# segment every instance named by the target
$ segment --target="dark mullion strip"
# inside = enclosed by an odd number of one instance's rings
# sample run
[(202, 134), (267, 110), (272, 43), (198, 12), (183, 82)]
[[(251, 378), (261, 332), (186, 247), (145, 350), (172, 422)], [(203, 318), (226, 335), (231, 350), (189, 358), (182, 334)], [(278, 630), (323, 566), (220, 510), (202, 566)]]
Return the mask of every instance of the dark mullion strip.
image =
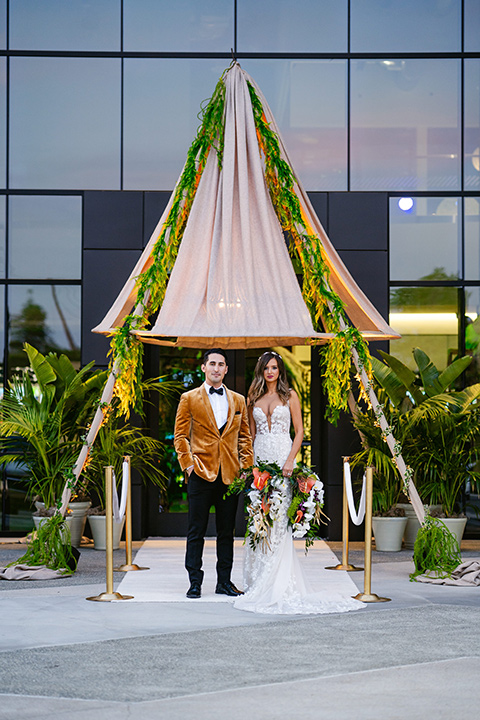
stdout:
[(120, 190), (124, 191), (124, 60), (122, 57), (121, 61), (120, 84), (121, 82), (120, 95)]
[(120, 44), (122, 56), (121, 61), (120, 81), (121, 85), (120, 90), (120, 190), (124, 190), (124, 58), (123, 54), (124, 48), (124, 0), (121, 0), (120, 9)]
[(347, 191), (351, 192), (351, 61), (346, 59), (347, 71), (347, 96), (346, 100), (347, 104), (347, 172)]
[(346, 61), (347, 67), (347, 99), (346, 97), (347, 105), (347, 179), (347, 192), (351, 192), (351, 109), (351, 62), (350, 58), (351, 42), (351, 0), (348, 0), (347, 5), (347, 49), (348, 57)]
[[(53, 285), (70, 286), (78, 286), (82, 283), (81, 279), (63, 279), (51, 278), (47, 279), (39, 278), (24, 278), (20, 279), (12, 278), (7, 280), (0, 280), (0, 286), (7, 285), (5, 286), (20, 285), (36, 285), (49, 286)], [(122, 252), (122, 250), (116, 250), (116, 252)]]
[(234, 36), (233, 40), (234, 46), (233, 48), (235, 57), (237, 57), (237, 0), (234, 0)]
[[(364, 52), (334, 52), (330, 53), (308, 52), (287, 53), (275, 52), (239, 52), (237, 57), (245, 59), (323, 59), (331, 60), (352, 58), (357, 59), (441, 59), (476, 58), (480, 56), (479, 52), (429, 52), (425, 53), (417, 52), (376, 52), (372, 53)], [(62, 51), (30, 50), (0, 50), (0, 56), (23, 57), (60, 57), (113, 58), (159, 58), (210, 59), (231, 59), (231, 52), (183, 52), (97, 51)]]

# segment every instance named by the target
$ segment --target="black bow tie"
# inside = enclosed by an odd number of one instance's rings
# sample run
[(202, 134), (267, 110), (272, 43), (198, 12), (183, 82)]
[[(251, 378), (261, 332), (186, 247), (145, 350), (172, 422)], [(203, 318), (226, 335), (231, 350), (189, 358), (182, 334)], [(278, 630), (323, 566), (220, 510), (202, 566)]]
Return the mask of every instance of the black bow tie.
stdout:
[(217, 389), (212, 386), (211, 386), (209, 390), (209, 392), (211, 395), (215, 393), (219, 395), (223, 395), (223, 388), (219, 388)]

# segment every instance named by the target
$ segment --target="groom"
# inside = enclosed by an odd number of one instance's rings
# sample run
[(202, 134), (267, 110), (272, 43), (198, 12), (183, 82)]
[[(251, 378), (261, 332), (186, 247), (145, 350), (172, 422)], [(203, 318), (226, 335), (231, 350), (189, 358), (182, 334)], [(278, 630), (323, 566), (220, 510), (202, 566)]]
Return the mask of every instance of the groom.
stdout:
[(183, 394), (178, 407), (175, 424), (174, 443), (180, 465), (187, 475), (187, 487), (189, 507), (187, 544), (185, 564), (189, 575), (190, 587), (186, 594), (188, 598), (200, 598), (203, 577), (202, 560), (204, 541), (211, 506), (215, 505), (217, 538), (217, 578), (216, 593), (234, 596), (242, 594), (233, 584), (230, 579), (233, 562), (233, 547), (235, 518), (238, 499), (236, 495), (224, 496), (227, 486), (232, 483), (241, 467), (247, 467), (253, 464), (253, 454), (246, 407), (244, 397), (223, 386), (223, 380), (228, 371), (226, 353), (219, 348), (205, 351), (201, 368), (206, 378), (202, 386)]

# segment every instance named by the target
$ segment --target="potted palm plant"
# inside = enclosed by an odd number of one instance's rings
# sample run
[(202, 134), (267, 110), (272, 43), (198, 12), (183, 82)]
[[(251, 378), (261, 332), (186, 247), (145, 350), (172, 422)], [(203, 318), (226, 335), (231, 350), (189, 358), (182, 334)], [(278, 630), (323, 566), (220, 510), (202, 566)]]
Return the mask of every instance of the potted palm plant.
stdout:
[[(414, 482), (423, 501), (427, 504), (434, 505), (447, 520), (461, 510), (461, 499), (462, 491), (468, 479), (477, 480), (479, 476), (474, 468), (478, 454), (477, 448), (480, 434), (478, 398), (480, 394), (480, 384), (472, 385), (462, 390), (454, 390), (453, 386), (472, 360), (468, 356), (457, 359), (442, 372), (438, 370), (425, 352), (415, 347), (413, 354), (417, 367), (416, 373), (393, 356), (381, 352), (384, 363), (374, 358), (372, 363), (375, 380), (383, 388), (382, 401), (395, 437), (401, 445), (404, 459), (414, 470)], [(366, 437), (367, 448), (376, 450), (374, 464), (396, 468), (377, 427), (375, 414), (370, 410), (357, 416), (355, 424)], [(415, 530), (410, 530), (407, 524), (408, 546), (413, 547)], [(409, 518), (409, 523), (415, 524), (418, 530), (418, 521)], [(464, 528), (466, 521), (464, 517), (461, 523)]]
[[(371, 465), (376, 469), (373, 476), (372, 519), (372, 526), (375, 539), (375, 546), (377, 551), (401, 551), (402, 541), (407, 523), (407, 518), (404, 509), (397, 506), (402, 493), (402, 481), (390, 456), (386, 454), (380, 428), (373, 418), (373, 413), (370, 411), (365, 413), (358, 413), (355, 420), (355, 425), (359, 432), (362, 439), (363, 449), (351, 458), (352, 467), (359, 467), (363, 469)], [(379, 399), (385, 407), (385, 413), (390, 423), (395, 425), (394, 433), (396, 438), (399, 431), (397, 418), (393, 416), (388, 405), (386, 393), (382, 388), (378, 388), (376, 392)]]
[[(95, 549), (104, 550), (106, 545), (105, 530), (105, 479), (104, 467), (113, 466), (116, 479), (120, 481), (122, 474), (122, 461), (125, 456), (129, 455), (131, 468), (137, 471), (144, 482), (149, 481), (155, 484), (162, 492), (166, 492), (166, 479), (160, 467), (160, 462), (164, 453), (163, 444), (158, 440), (147, 435), (139, 428), (127, 423), (113, 410), (110, 416), (100, 429), (93, 447), (90, 452), (89, 459), (83, 473), (84, 479), (92, 492), (93, 488), (99, 501), (98, 506), (88, 511), (88, 520), (93, 536)], [(114, 549), (118, 548), (124, 521), (120, 523), (114, 523)]]
[[(51, 353), (45, 356), (26, 343), (24, 348), (29, 360), (29, 367), (24, 369), (20, 375), (12, 379), (0, 403), (0, 464), (10, 463), (24, 469), (29, 480), (29, 497), (37, 502), (37, 525), (42, 517), (53, 516), (62, 493), (66, 477), (71, 470), (82, 445), (85, 428), (92, 417), (99, 393), (105, 381), (106, 372), (92, 370), (93, 362), (78, 372), (66, 356)], [(76, 537), (72, 537), (73, 544), (79, 543), (85, 522), (85, 505), (79, 528), (75, 528)]]

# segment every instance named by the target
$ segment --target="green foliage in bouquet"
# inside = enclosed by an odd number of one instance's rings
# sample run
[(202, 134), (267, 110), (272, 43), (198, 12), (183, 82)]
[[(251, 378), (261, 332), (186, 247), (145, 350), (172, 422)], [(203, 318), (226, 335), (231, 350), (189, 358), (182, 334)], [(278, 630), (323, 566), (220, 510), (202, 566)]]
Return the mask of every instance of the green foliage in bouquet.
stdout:
[[(286, 514), (294, 531), (297, 527), (297, 534), (305, 538), (305, 552), (312, 546), (319, 533), (320, 525), (323, 521), (322, 516), (329, 520), (323, 512), (323, 484), (318, 488), (319, 479), (309, 466), (301, 465), (294, 469), (290, 478), (292, 489), (292, 499)], [(307, 507), (306, 503), (313, 503), (314, 507)], [(311, 520), (308, 514), (312, 515)]]

